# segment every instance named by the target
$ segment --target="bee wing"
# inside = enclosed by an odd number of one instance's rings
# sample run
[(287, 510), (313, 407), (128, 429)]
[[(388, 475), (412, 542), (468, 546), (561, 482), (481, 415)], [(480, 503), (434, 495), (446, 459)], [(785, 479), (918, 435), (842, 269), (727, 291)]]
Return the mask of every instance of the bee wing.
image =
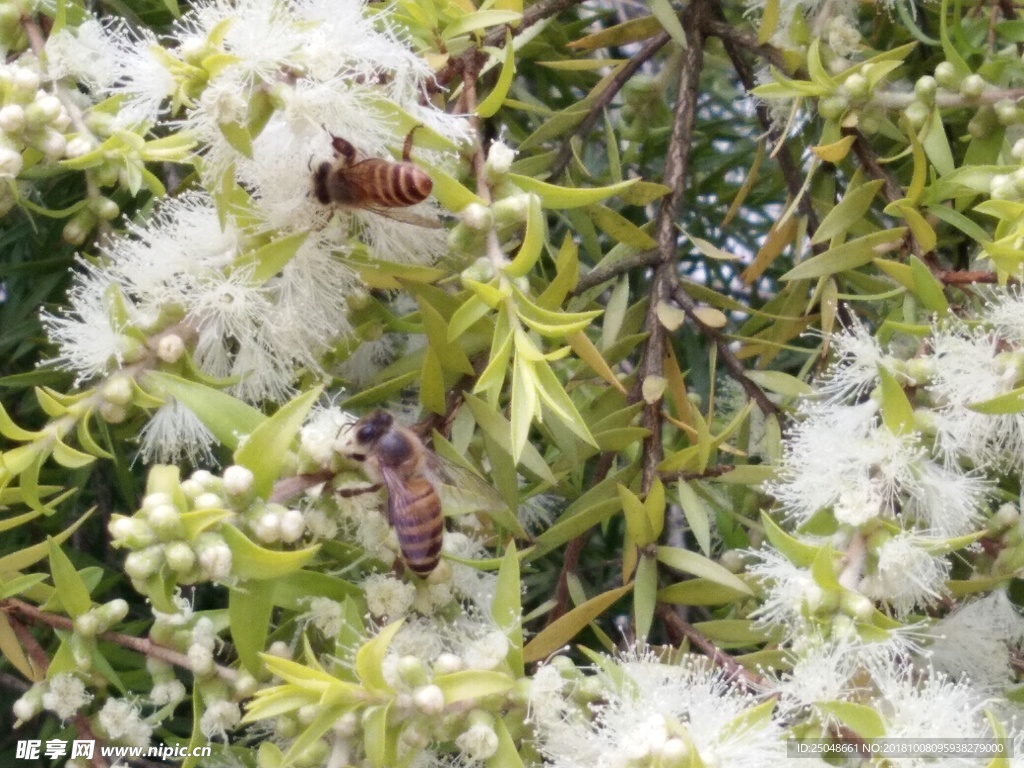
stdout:
[(359, 210), (369, 211), (376, 215), (382, 216), (395, 221), (425, 228), (438, 229), (442, 227), (441, 221), (398, 208), (390, 208), (375, 206), (363, 206)]
[(454, 516), (483, 512), (504, 527), (513, 530), (517, 536), (527, 538), (527, 534), (519, 522), (515, 510), (511, 509), (494, 487), (473, 471), (440, 456), (430, 451), (425, 457), (425, 474), (428, 475), (441, 497), (445, 516)]
[(399, 508), (408, 508), (414, 500), (414, 496), (409, 490), (407, 486), (393, 470), (384, 466), (379, 466), (379, 473), (382, 481), (387, 491), (388, 501), (388, 522), (394, 526), (394, 511)]

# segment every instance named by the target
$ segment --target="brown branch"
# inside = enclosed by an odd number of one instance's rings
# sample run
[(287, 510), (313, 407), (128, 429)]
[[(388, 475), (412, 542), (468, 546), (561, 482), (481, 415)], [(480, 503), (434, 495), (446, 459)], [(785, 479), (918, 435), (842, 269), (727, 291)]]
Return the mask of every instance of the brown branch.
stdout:
[[(179, 667), (191, 669), (188, 656), (173, 649), (155, 643), (151, 640), (108, 631), (96, 635), (97, 639), (112, 643), (135, 651), (148, 657), (157, 658)], [(71, 618), (43, 611), (33, 605), (15, 598), (9, 598), (0, 602), (0, 609), (12, 616), (17, 616), (36, 624), (40, 624), (67, 631), (73, 631), (73, 622)], [(215, 665), (216, 674), (222, 679), (232, 683), (236, 677), (236, 671), (220, 665)]]
[(611, 79), (602, 91), (598, 94), (583, 121), (565, 137), (564, 142), (553, 164), (551, 173), (552, 177), (558, 177), (565, 169), (572, 157), (571, 139), (575, 136), (589, 132), (605, 109), (634, 74), (662, 48), (671, 39), (667, 32), (661, 32), (649, 39), (637, 54), (632, 57)]
[[(569, 599), (568, 584), (568, 578), (570, 574), (575, 572), (581, 554), (590, 535), (589, 530), (571, 540), (568, 544), (563, 558), (563, 562), (553, 597), (555, 604), (547, 616), (546, 627), (566, 613)], [(592, 486), (604, 480), (613, 465), (615, 454), (610, 452), (601, 454), (592, 482)]]
[[(758, 43), (754, 36), (740, 31), (732, 24), (722, 18), (720, 12), (716, 17), (705, 20), (703, 24), (703, 31), (706, 36), (718, 38), (728, 48), (736, 49), (741, 48), (760, 58), (764, 59), (776, 67), (784, 71), (788, 68), (780, 51), (772, 45)], [(744, 81), (744, 87), (750, 91), (750, 87)], [(729, 56), (733, 59), (733, 52), (729, 51)]]
[[(774, 62), (775, 58), (781, 59), (781, 54), (770, 46), (757, 46), (756, 42), (735, 31), (732, 25), (725, 21), (719, 7), (716, 18), (708, 20), (705, 28), (708, 34), (719, 37), (744, 89), (749, 93), (757, 85), (752, 68), (740, 52), (740, 47), (757, 52), (768, 48), (772, 53), (763, 54)], [(775, 157), (791, 199), (799, 199), (799, 207), (808, 224), (808, 233), (813, 236), (819, 225), (819, 221), (810, 199), (806, 194), (802, 194), (803, 178), (800, 170), (787, 146), (781, 146)], [(759, 102), (755, 110), (760, 124), (767, 133), (771, 144), (785, 143), (785, 137), (777, 128), (767, 107)], [(819, 250), (825, 248), (823, 244), (814, 249)]]
[[(998, 276), (995, 272), (979, 270), (939, 270), (934, 273), (937, 279), (941, 282), (947, 285), (992, 284), (998, 283)], [(1016, 279), (1011, 277), (1011, 282), (1017, 282)]]
[(863, 167), (876, 179), (882, 180), (885, 197), (890, 202), (902, 200), (906, 197), (903, 188), (888, 170), (880, 162), (871, 146), (860, 131), (854, 131), (856, 138), (853, 145), (853, 149)]
[(719, 477), (728, 473), (736, 469), (738, 465), (714, 465), (707, 468), (701, 472), (686, 471), (663, 473), (659, 474), (662, 480), (668, 482), (678, 480), (682, 480), (687, 481)]
[[(655, 226), (657, 237), (659, 260), (655, 270), (645, 325), (649, 333), (637, 380), (637, 394), (642, 398), (644, 381), (663, 377), (665, 348), (668, 337), (657, 313), (659, 304), (669, 298), (678, 283), (676, 268), (677, 235), (676, 222), (685, 192), (699, 97), (700, 78), (703, 68), (704, 41), (700, 24), (711, 12), (712, 0), (696, 0), (683, 12), (683, 26), (687, 33), (687, 47), (683, 53), (680, 69), (677, 98), (673, 113), (673, 126), (665, 163), (664, 184), (672, 190), (662, 200)], [(645, 494), (656, 479), (658, 466), (663, 458), (661, 430), (662, 420), (659, 397), (649, 402), (645, 397), (642, 424), (650, 432), (643, 442), (642, 475), (642, 489)]]
[(573, 295), (577, 295), (636, 268), (653, 266), (659, 263), (662, 257), (658, 250), (647, 250), (627, 257), (606, 268), (592, 270), (579, 279), (576, 286), (572, 291)]
[(747, 670), (732, 657), (717, 647), (690, 624), (679, 617), (670, 605), (662, 603), (656, 607), (656, 614), (664, 623), (669, 634), (677, 645), (684, 637), (714, 663), (726, 671), (730, 681), (736, 682), (751, 691), (763, 690), (766, 684), (759, 676)]
[(747, 376), (746, 369), (730, 348), (728, 338), (717, 328), (705, 324), (698, 315), (696, 301), (688, 294), (683, 286), (677, 286), (672, 297), (691, 321), (699, 328), (702, 333), (713, 340), (717, 348), (719, 357), (732, 378), (737, 381), (765, 415), (778, 415), (780, 412), (778, 407), (758, 385)]

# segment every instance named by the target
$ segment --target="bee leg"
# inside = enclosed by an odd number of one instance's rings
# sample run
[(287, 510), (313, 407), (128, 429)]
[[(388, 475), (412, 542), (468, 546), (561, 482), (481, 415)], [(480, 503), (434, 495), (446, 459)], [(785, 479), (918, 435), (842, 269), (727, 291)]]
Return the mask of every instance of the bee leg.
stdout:
[(357, 496), (380, 491), (382, 487), (379, 483), (377, 484), (368, 484), (356, 487), (343, 488), (333, 490), (336, 495), (343, 498), (351, 498)]
[(409, 132), (406, 137), (403, 147), (402, 159), (406, 162), (410, 161), (414, 134), (417, 129), (424, 127), (422, 124), (416, 124)]
[(348, 141), (332, 134), (332, 146), (336, 154), (344, 158), (347, 165), (352, 165), (355, 163), (356, 155), (355, 147)]

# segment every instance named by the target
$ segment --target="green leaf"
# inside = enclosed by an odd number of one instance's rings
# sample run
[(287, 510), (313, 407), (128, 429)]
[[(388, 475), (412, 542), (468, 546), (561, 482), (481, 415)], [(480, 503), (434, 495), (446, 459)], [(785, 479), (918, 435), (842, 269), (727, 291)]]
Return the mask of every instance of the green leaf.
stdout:
[(705, 556), (710, 556), (711, 552), (710, 523), (710, 514), (704, 502), (688, 482), (680, 479), (677, 484), (677, 492), (683, 512), (692, 533)]
[[(485, 768), (525, 768), (517, 747), (503, 719), (496, 719), (494, 730), (498, 737), (498, 749), (485, 763)], [(516, 714), (510, 713), (508, 717), (516, 718)]]
[(252, 269), (252, 279), (257, 285), (261, 285), (279, 273), (294, 257), (309, 236), (309, 231), (302, 231), (276, 239), (253, 251), (246, 252), (235, 261), (233, 265), (234, 269)]
[(879, 365), (878, 370), (881, 387), (881, 403), (882, 419), (887, 428), (895, 435), (905, 435), (914, 431), (914, 421), (913, 408), (906, 393), (893, 374), (883, 365)]
[(253, 471), (256, 494), (264, 499), (269, 497), (273, 484), (278, 478), (289, 456), (289, 450), (309, 411), (324, 390), (320, 384), (285, 404), (272, 416), (255, 428), (234, 455), (235, 462)]
[(416, 298), (420, 309), (420, 313), (431, 348), (444, 368), (451, 371), (470, 375), (474, 375), (474, 370), (464, 350), (456, 341), (449, 341), (447, 324), (441, 313), (427, 300), (423, 294), (417, 294)]
[(539, 385), (532, 364), (522, 355), (517, 354), (514, 358), (511, 398), (510, 404), (511, 426), (512, 458), (518, 464), (528, 440), (531, 423), (540, 412), (537, 390)]
[(865, 183), (847, 192), (842, 199), (822, 220), (811, 241), (814, 244), (825, 242), (841, 234), (845, 234), (861, 222), (878, 192), (885, 182), (881, 180), (873, 180)]
[[(944, 314), (949, 310), (949, 304), (944, 293), (943, 286), (928, 267), (915, 255), (910, 256), (910, 267), (914, 285), (913, 293), (926, 308), (932, 311)], [(927, 251), (931, 249), (923, 248)]]
[(509, 653), (509, 660), (513, 675), (523, 676), (523, 665), (522, 650), (523, 642), (520, 568), (519, 557), (513, 540), (509, 545), (502, 560), (498, 573), (490, 612), (492, 619), (498, 627), (504, 630), (512, 646)]
[(664, 30), (668, 32), (673, 41), (682, 48), (687, 48), (688, 44), (683, 27), (669, 0), (650, 0), (649, 6), (652, 14), (658, 21)]
[(142, 383), (149, 389), (158, 388), (176, 399), (192, 411), (213, 434), (218, 441), (231, 449), (236, 449), (244, 436), (252, 433), (266, 418), (259, 410), (217, 389), (170, 374), (151, 370), (143, 376)]
[(643, 502), (626, 487), (620, 484), (617, 489), (625, 520), (626, 527), (633, 544), (642, 549), (656, 540)]
[(504, 268), (505, 273), (512, 277), (521, 277), (530, 272), (541, 256), (546, 236), (546, 223), (541, 206), (540, 199), (536, 194), (530, 194), (527, 210), (526, 230), (519, 251), (511, 263)]
[(511, 11), (501, 10), (484, 10), (470, 13), (447, 25), (441, 32), (441, 40), (446, 44), (458, 36), (482, 30), (492, 26), (509, 24), (514, 26), (521, 20), (522, 14)]
[(424, 168), (429, 174), (433, 183), (432, 196), (444, 208), (455, 213), (462, 211), (468, 205), (474, 203), (486, 207), (486, 202), (454, 177), (437, 167), (422, 161), (418, 161), (418, 165)]
[(780, 278), (784, 281), (821, 277), (857, 268), (873, 261), (879, 254), (879, 249), (896, 247), (905, 235), (907, 228), (901, 227), (879, 231), (856, 239), (830, 249), (799, 264)]
[(528, 663), (539, 661), (554, 653), (580, 632), (584, 627), (603, 613), (634, 587), (631, 583), (618, 588), (610, 590), (588, 600), (557, 619), (539, 632), (524, 649), (524, 660)]
[(674, 569), (695, 575), (750, 596), (754, 594), (742, 580), (719, 564), (699, 554), (678, 547), (658, 546), (657, 560)]
[(235, 587), (229, 589), (228, 600), (228, 612), (232, 643), (239, 658), (246, 670), (255, 677), (262, 676), (262, 665), (259, 654), (265, 649), (274, 605), (273, 601), (274, 583), (270, 581), (248, 581), (243, 588)]
[(92, 607), (92, 601), (87, 587), (70, 560), (53, 538), (48, 538), (49, 559), (51, 572), (54, 584), (64, 609), (73, 619), (85, 613)]
[(466, 332), (477, 322), (491, 313), (492, 309), (479, 295), (471, 294), (466, 300), (454, 313), (449, 323), (447, 337), (449, 341), (453, 341), (461, 336)]
[[(511, 427), (509, 422), (500, 414), (483, 401), (467, 393), (464, 397), (476, 421), (480, 426), (495, 442), (502, 451), (512, 457), (513, 453), (511, 441)], [(557, 485), (557, 481), (547, 463), (532, 445), (528, 441), (523, 448), (521, 459), (523, 466), (540, 479), (552, 486)]]
[(871, 739), (884, 737), (888, 731), (881, 714), (873, 707), (868, 705), (844, 701), (820, 701), (815, 703), (815, 707), (823, 712), (831, 715), (861, 738)]
[(968, 405), (969, 410), (986, 415), (1002, 415), (1015, 414), (1024, 411), (1024, 387), (1020, 387), (996, 397)]
[(466, 670), (434, 677), (433, 683), (442, 689), (446, 705), (464, 701), (507, 692), (514, 686), (514, 681), (510, 676), (502, 672), (478, 670)]
[(220, 532), (232, 553), (232, 575), (239, 578), (257, 580), (278, 578), (299, 570), (309, 563), (320, 548), (319, 544), (300, 550), (283, 551), (271, 550), (260, 547), (247, 538), (242, 532), (232, 525), (223, 525)]
[(635, 577), (633, 600), (636, 636), (639, 642), (644, 642), (649, 636), (658, 597), (658, 571), (656, 559), (646, 554), (641, 554), (637, 566)]
[(252, 150), (252, 137), (247, 129), (243, 126), (236, 122), (224, 123), (218, 122), (218, 126), (223, 136), (231, 147), (247, 158), (252, 159), (253, 155)]
[(55, 536), (49, 537), (46, 542), (41, 542), (0, 557), (0, 573), (9, 573), (23, 570), (48, 556), (52, 546), (61, 544), (73, 534), (91, 515), (94, 509), (90, 509), (87, 513), (83, 515), (65, 530)]
[(542, 401), (565, 426), (583, 442), (596, 448), (597, 444), (590, 432), (585, 421), (549, 366), (545, 363), (539, 363), (534, 368), (539, 386), (538, 393)]
[(694, 578), (671, 585), (660, 590), (657, 596), (657, 601), (683, 605), (701, 605), (705, 606), (720, 605), (746, 599), (749, 595), (718, 583), (701, 578)]
[(399, 620), (382, 628), (375, 637), (362, 645), (357, 652), (355, 662), (356, 673), (359, 679), (370, 692), (378, 694), (392, 694), (392, 689), (385, 679), (382, 667), (384, 658), (393, 639), (403, 625), (404, 620)]
[(617, 242), (626, 244), (641, 249), (652, 249), (657, 247), (657, 241), (635, 224), (620, 214), (603, 205), (595, 205), (588, 208), (587, 212), (596, 226), (611, 237)]
[(490, 118), (499, 110), (508, 94), (515, 75), (515, 49), (513, 43), (511, 30), (507, 28), (505, 43), (505, 57), (501, 72), (492, 92), (478, 104), (476, 109), (477, 115), (483, 118)]
[(639, 179), (631, 179), (604, 187), (580, 189), (576, 188), (561, 187), (528, 177), (509, 173), (506, 178), (524, 191), (537, 194), (541, 199), (545, 208), (560, 210), (588, 206), (615, 195), (637, 183)]

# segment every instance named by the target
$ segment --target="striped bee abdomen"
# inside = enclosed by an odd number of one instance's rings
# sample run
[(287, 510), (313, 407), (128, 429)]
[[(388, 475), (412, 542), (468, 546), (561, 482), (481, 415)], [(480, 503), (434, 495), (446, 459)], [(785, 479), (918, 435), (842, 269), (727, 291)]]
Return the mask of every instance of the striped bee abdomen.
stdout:
[(373, 202), (384, 207), (404, 207), (423, 202), (432, 192), (432, 181), (426, 173), (411, 163), (394, 163), (372, 159), (364, 162), (372, 164), (372, 173), (373, 183), (367, 186), (367, 192), (372, 192)]
[(435, 488), (426, 478), (415, 476), (408, 479), (402, 488), (393, 490), (390, 484), (388, 507), (390, 520), (396, 531), (401, 551), (408, 568), (421, 577), (426, 577), (434, 570), (440, 559), (444, 527), (440, 499)]

